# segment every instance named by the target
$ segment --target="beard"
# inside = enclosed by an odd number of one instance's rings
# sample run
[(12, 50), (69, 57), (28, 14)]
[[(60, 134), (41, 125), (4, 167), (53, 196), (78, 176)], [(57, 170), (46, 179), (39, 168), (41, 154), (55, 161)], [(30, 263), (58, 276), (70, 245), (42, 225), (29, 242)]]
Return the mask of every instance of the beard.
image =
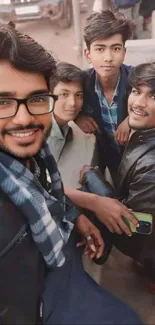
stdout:
[[(32, 157), (37, 155), (41, 148), (43, 144), (48, 138), (50, 135), (52, 127), (52, 122), (51, 124), (44, 134), (43, 138), (38, 149), (32, 154), (30, 153), (25, 154), (27, 155), (23, 155), (19, 153), (14, 151), (11, 147), (6, 146), (3, 142), (4, 141), (0, 141), (0, 151), (2, 151), (12, 156), (16, 159), (20, 159), (21, 160), (26, 161), (32, 158)], [(27, 148), (31, 145), (29, 144), (21, 144), (20, 147), (23, 148), (23, 147)], [(34, 127), (30, 126), (25, 129), (31, 129), (31, 131)], [(18, 131), (22, 130), (22, 128), (18, 128)], [(8, 133), (6, 131), (2, 133), (4, 134)], [(43, 125), (40, 129), (44, 129)], [(36, 129), (36, 126), (35, 127)]]

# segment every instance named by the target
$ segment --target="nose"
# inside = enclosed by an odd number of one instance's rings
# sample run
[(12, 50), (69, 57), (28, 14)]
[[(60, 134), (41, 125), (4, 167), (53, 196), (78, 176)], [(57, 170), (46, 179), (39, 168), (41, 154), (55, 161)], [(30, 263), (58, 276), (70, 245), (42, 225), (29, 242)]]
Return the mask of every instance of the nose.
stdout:
[(104, 61), (107, 62), (112, 62), (113, 60), (112, 51), (110, 49), (106, 49), (104, 52)]
[(146, 98), (143, 94), (138, 96), (137, 97), (134, 103), (134, 106), (137, 107), (145, 108), (147, 105), (147, 99)]
[(68, 99), (68, 102), (71, 107), (74, 107), (76, 102), (75, 100), (75, 96), (74, 95), (70, 95)]
[(13, 119), (13, 123), (19, 125), (26, 126), (34, 122), (34, 119), (35, 117), (29, 113), (25, 105), (24, 104), (20, 104), (19, 108), (16, 115), (15, 115)]

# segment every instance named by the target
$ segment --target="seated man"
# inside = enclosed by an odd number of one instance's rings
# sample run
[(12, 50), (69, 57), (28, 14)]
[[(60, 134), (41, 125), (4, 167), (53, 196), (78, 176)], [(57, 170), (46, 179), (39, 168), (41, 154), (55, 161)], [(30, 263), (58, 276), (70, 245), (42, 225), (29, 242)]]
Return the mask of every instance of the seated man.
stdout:
[[(155, 91), (155, 63), (146, 63), (133, 68), (130, 78), (130, 82), (132, 89), (128, 102), (129, 124), (131, 131), (130, 138), (126, 148), (119, 168), (117, 182), (116, 193), (120, 200), (122, 202), (130, 209), (134, 211), (149, 213), (153, 215), (153, 226), (152, 233), (148, 235), (132, 233), (128, 227), (130, 233), (126, 236), (125, 234), (127, 226), (121, 215), (113, 217), (107, 211), (107, 215), (101, 217), (101, 206), (98, 198), (98, 207), (96, 211), (96, 215), (109, 231), (109, 237), (120, 251), (131, 257), (136, 261), (141, 263), (148, 274), (150, 280), (155, 284), (155, 224), (154, 220), (155, 216), (155, 184), (154, 180), (155, 174)], [(83, 200), (82, 206), (94, 210), (91, 194), (85, 192), (85, 201)], [(66, 191), (75, 204), (79, 204), (80, 197), (81, 193), (79, 191), (78, 195), (75, 191), (66, 190)]]
[[(79, 187), (78, 181), (79, 177), (79, 173), (84, 164), (91, 164), (92, 158), (94, 154), (96, 140), (94, 135), (87, 134), (83, 133), (79, 127), (73, 122), (83, 107), (85, 72), (73, 65), (65, 62), (61, 62), (57, 64), (57, 81), (55, 86), (54, 84), (54, 94), (58, 96), (58, 100), (56, 101), (53, 116), (53, 123), (50, 135), (48, 139), (49, 146), (56, 161), (63, 180), (64, 185), (67, 186)], [(69, 173), (67, 172), (69, 167)]]
[[(102, 238), (95, 227), (65, 196), (59, 172), (46, 142), (52, 126), (52, 112), (57, 97), (51, 93), (50, 80), (55, 78), (56, 65), (53, 57), (40, 45), (28, 36), (16, 31), (11, 26), (1, 25), (0, 30), (0, 181), (0, 300), (0, 324), (89, 324), (136, 324), (141, 323), (138, 317), (125, 305), (102, 289), (84, 272), (79, 254), (76, 248), (74, 238), (71, 234), (74, 225), (86, 240), (88, 244), (87, 250), (94, 254), (98, 253), (97, 243), (103, 248)], [(89, 242), (94, 234), (95, 247)], [(48, 175), (50, 179), (50, 184), (47, 179)], [(124, 209), (123, 203), (120, 208)]]

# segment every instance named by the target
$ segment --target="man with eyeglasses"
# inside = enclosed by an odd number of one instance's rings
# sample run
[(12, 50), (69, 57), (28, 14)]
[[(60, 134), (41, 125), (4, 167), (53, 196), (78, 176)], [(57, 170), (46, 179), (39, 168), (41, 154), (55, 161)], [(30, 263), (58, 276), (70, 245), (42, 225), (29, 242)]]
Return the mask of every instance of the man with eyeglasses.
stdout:
[[(100, 257), (103, 251), (103, 241), (98, 230), (71, 202), (65, 195), (58, 170), (55, 162), (45, 141), (49, 134), (52, 126), (52, 112), (56, 98), (51, 92), (50, 85), (50, 79), (54, 80), (56, 68), (54, 58), (41, 46), (31, 38), (16, 31), (12, 27), (0, 25), (0, 32), (0, 324), (70, 324), (125, 323), (136, 324), (140, 323), (139, 319), (131, 310), (98, 286), (83, 270), (81, 259), (81, 252), (77, 250), (74, 233), (70, 238), (73, 226), (79, 231), (87, 244), (85, 251), (91, 257)], [(115, 311), (115, 321), (111, 321), (111, 310)]]

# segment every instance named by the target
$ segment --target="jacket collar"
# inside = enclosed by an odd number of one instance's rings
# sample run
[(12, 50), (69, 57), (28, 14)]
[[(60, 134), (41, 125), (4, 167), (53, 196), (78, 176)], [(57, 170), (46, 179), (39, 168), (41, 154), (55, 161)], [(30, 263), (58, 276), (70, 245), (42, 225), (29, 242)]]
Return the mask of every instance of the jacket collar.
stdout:
[(155, 128), (154, 128), (142, 131), (137, 131), (133, 133), (127, 145), (122, 158), (119, 168), (117, 178), (117, 187), (118, 191), (120, 190), (123, 184), (126, 177), (136, 162), (149, 151), (154, 148), (155, 148)]

